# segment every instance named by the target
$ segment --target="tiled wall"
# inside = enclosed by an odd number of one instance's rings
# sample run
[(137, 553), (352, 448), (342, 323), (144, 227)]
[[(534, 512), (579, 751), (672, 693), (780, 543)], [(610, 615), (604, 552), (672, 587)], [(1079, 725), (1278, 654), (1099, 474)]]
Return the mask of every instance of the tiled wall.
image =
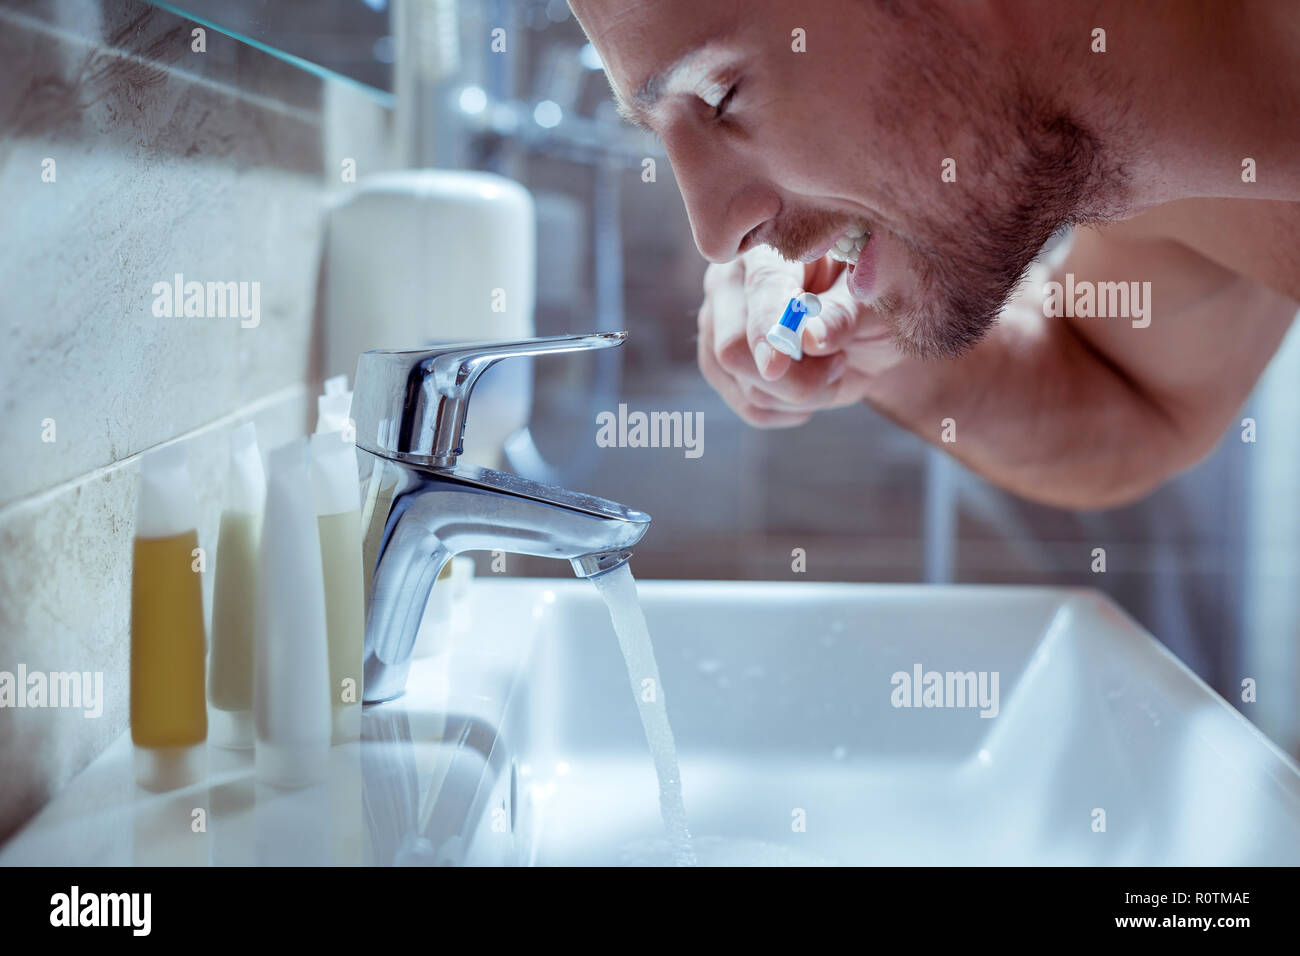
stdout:
[[(374, 128), (379, 109), (360, 95), (208, 30), (205, 53), (192, 50), (192, 23), (136, 0), (0, 0), (0, 423), (0, 670), (103, 671), (106, 702), (98, 720), (60, 709), (0, 709), (0, 841), (127, 725), (130, 569), (138, 463), (141, 452), (175, 439), (186, 442), (201, 510), (200, 542), (214, 548), (228, 430), (244, 420), (257, 422), (264, 450), (303, 433), (311, 422), (319, 338), (316, 301), (326, 189), (349, 118)], [(237, 318), (155, 317), (153, 285), (179, 273), (187, 280), (260, 283), (260, 322), (246, 329)]]

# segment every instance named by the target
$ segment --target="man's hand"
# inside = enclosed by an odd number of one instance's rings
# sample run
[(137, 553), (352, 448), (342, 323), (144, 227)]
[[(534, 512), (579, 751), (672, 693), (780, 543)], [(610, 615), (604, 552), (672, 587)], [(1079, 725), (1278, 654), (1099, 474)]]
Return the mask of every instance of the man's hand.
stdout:
[[(854, 404), (865, 397), (866, 377), (895, 360), (898, 354), (881, 322), (870, 311), (853, 300), (848, 292), (843, 264), (824, 258), (808, 266), (787, 261), (766, 247), (757, 247), (730, 263), (709, 266), (704, 279), (705, 300), (699, 313), (698, 359), (704, 377), (745, 421), (758, 427), (786, 427), (804, 424), (816, 410)], [(801, 337), (805, 358), (797, 362), (771, 348), (764, 335), (781, 316), (791, 296), (798, 287), (820, 296), (822, 314), (807, 321)]]
[[(901, 355), (880, 317), (848, 296), (842, 265), (825, 259), (808, 266), (785, 262), (768, 249), (755, 249), (731, 264), (710, 267), (705, 278), (706, 298), (700, 314), (699, 360), (704, 376), (747, 422), (768, 428), (803, 424), (816, 410), (866, 401), (883, 415), (943, 449), (995, 484), (1032, 500), (1061, 507), (1092, 509), (1125, 505), (1207, 454), (1230, 425), (1296, 314), (1296, 300), (1195, 250), (1190, 241), (1133, 235), (1143, 222), (1191, 212), (1166, 206), (1121, 226), (1078, 228), (1066, 258), (1052, 273), (1039, 266), (987, 336), (959, 359), (926, 361)], [(1043, 281), (1062, 281), (1068, 271), (1080, 282), (1149, 282), (1154, 306), (1149, 327), (1135, 327), (1129, 317), (1049, 318), (1042, 308)], [(804, 359), (797, 363), (771, 349), (763, 338), (798, 286), (818, 294), (824, 308), (803, 330)], [(1246, 204), (1237, 223), (1217, 208), (1219, 230), (1258, 231), (1269, 204)], [(956, 441), (941, 441), (944, 421), (956, 423)]]

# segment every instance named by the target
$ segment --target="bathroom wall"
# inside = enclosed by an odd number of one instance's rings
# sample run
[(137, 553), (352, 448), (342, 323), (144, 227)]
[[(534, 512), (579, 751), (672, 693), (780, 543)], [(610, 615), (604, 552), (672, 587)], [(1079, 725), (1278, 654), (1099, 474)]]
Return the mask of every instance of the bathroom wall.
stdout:
[[(379, 166), (385, 111), (348, 86), (319, 78), (210, 30), (197, 51), (193, 23), (137, 0), (0, 0), (0, 382), (4, 382), (0, 439), (0, 671), (103, 672), (105, 701), (97, 719), (72, 709), (0, 708), (0, 841), (127, 726), (131, 547), (139, 455), (165, 442), (185, 441), (201, 509), (200, 544), (214, 551), (227, 433), (242, 420), (257, 422), (264, 450), (304, 432), (314, 411), (317, 290), (325, 199), (344, 155)], [(258, 283), (260, 309), (246, 317), (159, 317), (154, 286), (182, 274), (186, 281)], [(211, 573), (203, 582), (211, 604)]]

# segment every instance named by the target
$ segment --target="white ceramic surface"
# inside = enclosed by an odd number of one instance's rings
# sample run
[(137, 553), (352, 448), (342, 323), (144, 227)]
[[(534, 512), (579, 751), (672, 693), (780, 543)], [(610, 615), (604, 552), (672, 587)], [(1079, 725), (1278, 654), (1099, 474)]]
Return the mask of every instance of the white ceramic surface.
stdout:
[[(822, 864), (1300, 864), (1300, 769), (1114, 606), (1091, 592), (1012, 588), (684, 582), (640, 584), (680, 754), (686, 806), (702, 862)], [(440, 653), (416, 662), (407, 696), (366, 710), (362, 742), (334, 748), (331, 781), (311, 791), (280, 792), (254, 785), (246, 756), (213, 750), (208, 784), (164, 796), (140, 794), (131, 784), (129, 740), (120, 740), (0, 852), (0, 863), (501, 863), (588, 864), (659, 861), (663, 855), (654, 774), (606, 610), (587, 582), (515, 580), (475, 582), (471, 628), (462, 635), (434, 637)], [(892, 674), (925, 670), (998, 673), (998, 716), (981, 718), (978, 707), (895, 708)]]

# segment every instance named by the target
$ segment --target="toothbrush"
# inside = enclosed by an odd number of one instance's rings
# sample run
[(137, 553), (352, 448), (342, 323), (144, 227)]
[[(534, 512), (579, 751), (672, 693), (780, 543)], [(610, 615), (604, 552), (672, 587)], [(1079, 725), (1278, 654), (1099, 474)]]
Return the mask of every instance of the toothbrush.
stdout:
[(807, 318), (818, 316), (821, 310), (820, 301), (815, 294), (796, 289), (779, 321), (772, 326), (766, 334), (766, 340), (773, 348), (797, 361), (802, 359), (801, 332)]

